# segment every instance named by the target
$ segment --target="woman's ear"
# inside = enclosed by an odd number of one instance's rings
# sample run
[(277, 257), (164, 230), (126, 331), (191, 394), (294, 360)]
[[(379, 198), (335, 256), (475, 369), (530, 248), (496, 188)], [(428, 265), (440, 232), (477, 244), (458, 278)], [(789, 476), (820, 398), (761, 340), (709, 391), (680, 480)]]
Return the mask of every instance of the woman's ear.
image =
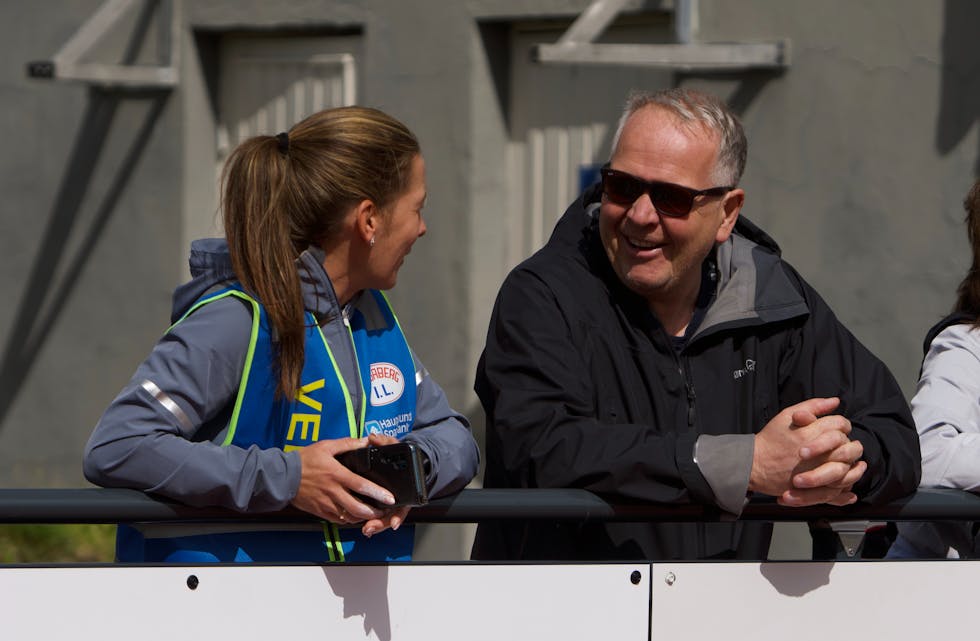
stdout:
[(366, 244), (373, 245), (375, 236), (377, 235), (380, 229), (381, 221), (380, 211), (373, 201), (366, 199), (356, 205), (354, 209), (355, 228), (357, 236)]

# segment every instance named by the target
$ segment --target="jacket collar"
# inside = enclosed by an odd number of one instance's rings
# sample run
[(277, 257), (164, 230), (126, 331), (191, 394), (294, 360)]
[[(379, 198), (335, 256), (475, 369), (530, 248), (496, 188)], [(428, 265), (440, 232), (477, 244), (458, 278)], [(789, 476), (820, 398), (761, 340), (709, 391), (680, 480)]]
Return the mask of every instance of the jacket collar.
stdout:
[(732, 234), (726, 242), (718, 246), (715, 253), (715, 258), (719, 276), (717, 294), (694, 338), (725, 327), (759, 325), (782, 321), (809, 314), (809, 308), (801, 293), (793, 284), (778, 255), (756, 243), (738, 234)]
[(313, 314), (321, 325), (334, 318), (342, 312), (332, 284), (323, 266), (325, 258), (325, 253), (320, 247), (310, 246), (299, 256), (296, 262), (300, 280), (301, 292), (305, 309)]

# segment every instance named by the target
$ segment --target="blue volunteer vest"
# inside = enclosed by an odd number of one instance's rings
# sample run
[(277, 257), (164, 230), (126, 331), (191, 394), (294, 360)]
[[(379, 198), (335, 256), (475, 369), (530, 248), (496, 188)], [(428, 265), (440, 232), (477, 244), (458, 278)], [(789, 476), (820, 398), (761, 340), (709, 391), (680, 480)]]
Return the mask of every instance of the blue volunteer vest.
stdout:
[[(273, 361), (275, 354), (264, 307), (236, 285), (198, 300), (181, 320), (208, 303), (227, 296), (235, 296), (252, 306), (252, 332), (238, 393), (222, 446), (280, 448), (288, 452), (322, 440), (382, 433), (401, 438), (413, 428), (416, 408), (416, 384), (414, 359), (386, 296), (376, 290), (365, 291), (345, 322), (355, 351), (362, 391), (360, 407), (355, 407), (348, 387), (314, 316), (308, 312), (301, 386), (292, 400), (276, 399)], [(414, 526), (404, 525), (396, 531), (387, 530), (367, 539), (358, 527), (342, 528), (324, 521), (321, 530), (250, 530), (248, 524), (234, 531), (167, 537), (146, 537), (128, 526), (120, 526), (117, 538), (117, 558), (122, 561), (160, 561), (186, 563), (213, 562), (277, 562), (410, 561), (414, 540)]]

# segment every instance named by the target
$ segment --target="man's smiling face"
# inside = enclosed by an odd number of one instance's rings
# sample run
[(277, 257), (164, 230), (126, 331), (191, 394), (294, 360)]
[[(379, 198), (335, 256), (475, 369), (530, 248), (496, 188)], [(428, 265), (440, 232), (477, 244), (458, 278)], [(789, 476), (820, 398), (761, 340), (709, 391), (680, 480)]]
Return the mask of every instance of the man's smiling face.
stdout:
[[(687, 216), (670, 217), (659, 214), (649, 195), (643, 193), (632, 204), (618, 204), (603, 196), (599, 219), (599, 231), (606, 254), (616, 274), (627, 287), (645, 298), (652, 306), (695, 297), (700, 284), (702, 263), (715, 244), (727, 240), (736, 216), (725, 216), (726, 197), (698, 196)], [(719, 186), (716, 164), (719, 142), (718, 135), (698, 125), (690, 126), (662, 107), (650, 105), (641, 108), (628, 118), (610, 162), (611, 168), (648, 181), (668, 182), (698, 190)]]

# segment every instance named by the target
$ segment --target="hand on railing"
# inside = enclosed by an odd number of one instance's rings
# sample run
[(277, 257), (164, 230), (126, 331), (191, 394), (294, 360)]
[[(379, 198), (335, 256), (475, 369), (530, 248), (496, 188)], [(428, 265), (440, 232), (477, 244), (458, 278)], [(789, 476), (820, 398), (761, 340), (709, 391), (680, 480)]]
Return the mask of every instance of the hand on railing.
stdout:
[(849, 420), (841, 415), (831, 414), (839, 405), (838, 398), (813, 398), (786, 408), (780, 412), (756, 435), (752, 469), (749, 482), (749, 490), (776, 497), (781, 505), (799, 507), (822, 504), (841, 506), (849, 505), (857, 501), (857, 496), (850, 490), (867, 469), (866, 463), (860, 460), (863, 453), (862, 443), (850, 439), (851, 426)]

